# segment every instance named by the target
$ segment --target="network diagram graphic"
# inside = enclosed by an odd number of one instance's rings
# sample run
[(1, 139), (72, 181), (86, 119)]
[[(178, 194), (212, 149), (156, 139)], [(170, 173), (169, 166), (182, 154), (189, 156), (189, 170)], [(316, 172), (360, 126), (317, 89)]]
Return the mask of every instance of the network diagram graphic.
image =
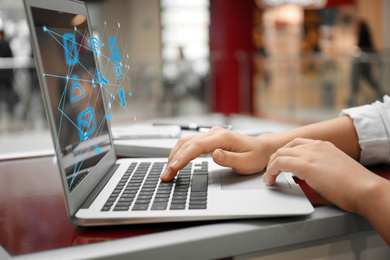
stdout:
[[(54, 41), (63, 49), (65, 58), (64, 62), (68, 69), (66, 75), (59, 75), (43, 74), (43, 77), (53, 77), (62, 79), (65, 83), (65, 87), (61, 95), (59, 103), (57, 108), (61, 115), (58, 130), (58, 137), (55, 145), (56, 153), (60, 148), (61, 126), (65, 120), (69, 121), (79, 134), (79, 138), (78, 147), (88, 147), (76, 150), (76, 157), (71, 181), (68, 189), (71, 190), (77, 176), (90, 152), (97, 154), (102, 153), (102, 148), (99, 144), (99, 138), (103, 133), (104, 127), (109, 127), (106, 125), (107, 120), (113, 120), (113, 114), (127, 113), (131, 119), (136, 120), (135, 111), (133, 103), (133, 93), (131, 89), (129, 73), (130, 71), (129, 58), (128, 54), (124, 55), (128, 46), (123, 46), (123, 42), (119, 22), (116, 31), (112, 36), (108, 30), (106, 21), (104, 25), (101, 36), (93, 35), (89, 35), (88, 28), (82, 29), (75, 27), (73, 33), (59, 33), (53, 28), (43, 27), (43, 31), (51, 36)], [(96, 92), (100, 95), (105, 95), (105, 111), (104, 118), (99, 121), (96, 116), (95, 109), (99, 106), (96, 96), (91, 95)], [(75, 106), (79, 105), (88, 104), (77, 114), (77, 121), (69, 115), (65, 108), (67, 104), (71, 104)], [(95, 68), (91, 69), (85, 64), (81, 54), (87, 51), (93, 54), (95, 62)], [(114, 108), (113, 103), (117, 103), (118, 111), (113, 111)], [(57, 162), (56, 154), (53, 158), (53, 163)]]

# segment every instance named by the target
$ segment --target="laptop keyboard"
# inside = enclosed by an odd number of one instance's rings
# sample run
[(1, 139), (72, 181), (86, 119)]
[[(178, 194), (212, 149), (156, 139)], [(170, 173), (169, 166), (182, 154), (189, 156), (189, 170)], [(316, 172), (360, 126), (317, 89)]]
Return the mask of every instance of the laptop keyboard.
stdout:
[(108, 199), (101, 210), (104, 211), (127, 211), (164, 210), (207, 209), (208, 169), (208, 161), (194, 164), (192, 162), (178, 172), (177, 176), (170, 182), (160, 182), (160, 175), (165, 169), (166, 163), (162, 162), (151, 163), (151, 162), (132, 163), (124, 174)]

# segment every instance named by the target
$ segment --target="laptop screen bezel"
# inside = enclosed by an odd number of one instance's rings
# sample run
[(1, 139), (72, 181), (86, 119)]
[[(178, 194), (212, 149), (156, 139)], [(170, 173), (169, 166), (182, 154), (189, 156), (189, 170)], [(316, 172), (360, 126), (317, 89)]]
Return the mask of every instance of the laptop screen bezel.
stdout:
[[(28, 23), (29, 24), (31, 41), (41, 88), (46, 113), (54, 144), (56, 144), (56, 139), (58, 135), (53, 111), (51, 109), (51, 102), (46, 81), (43, 77), (44, 70), (42, 58), (40, 51), (38, 39), (35, 31), (35, 27), (31, 8), (39, 8), (59, 12), (57, 11), (78, 15), (84, 15), (87, 19), (87, 28), (91, 37), (92, 33), (87, 7), (85, 3), (79, 1), (65, 0), (24, 0), (25, 9)], [(115, 163), (117, 158), (115, 153), (111, 131), (110, 122), (107, 120), (110, 144), (110, 148), (104, 156), (80, 183), (70, 193), (67, 181), (65, 169), (62, 160), (60, 152), (56, 148), (57, 164), (58, 165), (68, 212), (70, 218), (73, 223), (75, 222), (75, 214), (87, 197)], [(105, 105), (105, 98), (102, 94), (104, 111), (107, 111)], [(95, 64), (98, 68), (98, 63), (95, 58)]]

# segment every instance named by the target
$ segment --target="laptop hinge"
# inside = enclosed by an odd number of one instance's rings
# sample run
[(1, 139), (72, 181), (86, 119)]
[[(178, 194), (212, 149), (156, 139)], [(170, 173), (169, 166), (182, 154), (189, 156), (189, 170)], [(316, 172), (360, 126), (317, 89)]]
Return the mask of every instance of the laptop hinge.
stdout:
[(87, 198), (83, 203), (80, 208), (82, 209), (86, 209), (89, 208), (92, 203), (100, 193), (112, 176), (116, 170), (119, 166), (119, 164), (114, 164), (107, 173), (104, 177), (93, 190)]

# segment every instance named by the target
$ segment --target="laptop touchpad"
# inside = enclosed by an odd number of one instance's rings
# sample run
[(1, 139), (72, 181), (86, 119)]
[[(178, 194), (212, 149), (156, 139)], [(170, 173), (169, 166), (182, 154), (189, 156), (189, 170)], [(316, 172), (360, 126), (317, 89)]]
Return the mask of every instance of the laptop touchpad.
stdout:
[(239, 175), (233, 171), (229, 170), (228, 171), (224, 171), (220, 173), (221, 182), (221, 186), (223, 190), (248, 190), (271, 189), (275, 189), (286, 188), (291, 189), (291, 188), (284, 175), (282, 174), (279, 175), (275, 184), (270, 186), (265, 184), (262, 177), (263, 173), (264, 172), (251, 175)]

